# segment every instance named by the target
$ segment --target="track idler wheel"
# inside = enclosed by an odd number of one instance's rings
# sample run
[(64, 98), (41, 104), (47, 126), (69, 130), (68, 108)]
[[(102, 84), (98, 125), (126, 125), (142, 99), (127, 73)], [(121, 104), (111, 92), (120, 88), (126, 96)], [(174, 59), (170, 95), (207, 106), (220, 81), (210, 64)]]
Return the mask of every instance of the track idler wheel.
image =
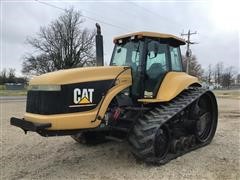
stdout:
[(217, 125), (217, 116), (218, 112), (217, 107), (217, 103), (215, 97), (212, 92), (208, 92), (204, 94), (197, 100), (197, 101), (195, 105), (195, 110), (194, 110), (197, 117), (196, 124), (195, 133), (197, 141), (201, 143), (210, 143), (213, 138), (214, 137)]
[(190, 141), (189, 137), (183, 137), (180, 139), (182, 146), (183, 150), (188, 150), (190, 147)]
[(180, 140), (178, 139), (176, 139), (172, 141), (171, 146), (171, 152), (175, 154), (182, 150), (182, 145)]

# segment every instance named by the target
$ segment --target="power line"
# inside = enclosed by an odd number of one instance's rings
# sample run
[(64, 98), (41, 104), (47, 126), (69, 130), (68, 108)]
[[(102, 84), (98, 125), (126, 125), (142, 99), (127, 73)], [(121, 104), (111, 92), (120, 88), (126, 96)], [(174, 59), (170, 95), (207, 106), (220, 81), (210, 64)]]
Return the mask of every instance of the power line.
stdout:
[[(126, 31), (130, 31), (129, 30), (120, 26), (104, 21), (100, 20), (99, 19), (84, 15), (81, 15), (81, 16), (86, 18), (92, 21), (97, 22), (113, 27)], [(61, 10), (65, 12), (67, 12), (67, 10), (63, 8), (57, 6), (49, 3), (37, 0), (34, 0), (40, 3), (48, 6), (51, 7)]]
[(190, 47), (190, 43), (191, 45), (193, 44), (197, 44), (196, 42), (192, 42), (190, 39), (191, 35), (197, 34), (196, 30), (195, 32), (191, 32), (189, 29), (188, 33), (181, 33), (181, 36), (187, 36), (187, 40), (186, 41), (187, 45), (187, 49), (186, 54), (187, 59), (186, 72), (189, 73), (189, 70), (190, 58), (192, 54)]
[[(89, 10), (86, 10), (86, 9), (80, 9), (82, 11), (90, 14), (93, 14), (94, 15), (95, 14), (95, 16), (97, 16), (98, 18), (105, 19), (105, 20), (108, 20), (108, 23), (109, 21), (114, 21), (113, 19), (111, 19), (104, 17), (98, 14), (99, 14)], [(128, 28), (126, 29), (125, 27), (124, 30), (128, 30), (128, 31), (131, 31)], [(119, 26), (120, 28), (122, 28), (122, 26)], [(126, 25), (124, 25), (126, 27)], [(78, 8), (79, 9), (79, 8)], [(105, 22), (106, 22), (106, 21)]]
[(129, 31), (129, 30), (117, 25), (110, 23), (97, 19), (84, 15), (81, 15), (84, 17), (95, 22), (96, 22), (96, 21), (101, 23), (107, 25), (120, 29), (125, 31)]
[[(136, 6), (144, 10), (152, 15), (154, 14), (158, 17), (162, 18), (168, 21), (172, 21), (174, 23), (172, 24), (177, 24), (178, 26), (182, 25), (176, 21), (173, 20), (168, 18), (164, 17), (156, 12), (142, 6), (137, 3), (135, 2), (137, 1), (131, 1), (129, 2)], [(146, 2), (144, 1), (138, 1), (141, 2)], [(154, 0), (153, 2), (155, 2)]]
[(66, 9), (59, 7), (49, 3), (37, 0), (34, 0), (42, 4), (55, 8), (63, 11), (66, 12)]

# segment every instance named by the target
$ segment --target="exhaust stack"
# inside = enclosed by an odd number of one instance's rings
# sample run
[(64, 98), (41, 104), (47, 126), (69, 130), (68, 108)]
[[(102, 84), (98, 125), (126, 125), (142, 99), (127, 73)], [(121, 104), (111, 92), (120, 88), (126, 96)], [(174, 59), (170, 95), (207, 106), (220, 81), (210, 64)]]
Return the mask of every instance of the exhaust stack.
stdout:
[(97, 33), (95, 37), (96, 43), (96, 65), (99, 66), (103, 66), (104, 64), (104, 60), (103, 53), (104, 55), (103, 48), (103, 36), (101, 34), (101, 28), (99, 24), (97, 23), (96, 22)]

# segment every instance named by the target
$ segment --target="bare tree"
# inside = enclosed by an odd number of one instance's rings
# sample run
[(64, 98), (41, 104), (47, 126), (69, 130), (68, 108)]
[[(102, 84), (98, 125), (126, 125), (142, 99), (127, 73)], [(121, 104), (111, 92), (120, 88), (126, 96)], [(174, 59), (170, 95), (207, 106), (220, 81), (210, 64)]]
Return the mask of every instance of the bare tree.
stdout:
[(16, 75), (15, 77), (15, 72), (16, 70), (12, 68), (10, 68), (8, 72), (8, 82), (10, 83), (14, 83), (15, 81)]
[[(189, 74), (197, 77), (201, 79), (202, 79), (203, 75), (203, 70), (200, 64), (199, 64), (195, 55), (194, 55), (190, 57), (189, 58)], [(182, 56), (183, 60), (183, 64), (185, 70), (186, 69), (187, 59), (185, 56)]]
[(223, 62), (218, 62), (215, 66), (214, 79), (215, 83), (219, 84), (217, 85), (222, 85), (222, 79), (224, 68)]
[(95, 63), (95, 38), (95, 32), (81, 27), (83, 20), (81, 16), (80, 12), (69, 9), (62, 15), (48, 26), (46, 27), (41, 27), (37, 37), (32, 37), (27, 39), (27, 43), (37, 50), (38, 54), (37, 55), (31, 54), (27, 54), (24, 59), (22, 72), (26, 74), (40, 74), (57, 70), (92, 65)]
[(212, 78), (213, 74), (212, 65), (210, 64), (208, 65), (207, 76), (207, 81), (209, 85), (212, 83)]
[(239, 84), (240, 84), (240, 74), (237, 74), (236, 79), (236, 83)]
[(222, 75), (222, 83), (223, 87), (225, 87), (229, 89), (229, 88), (233, 81), (234, 73), (235, 75), (234, 68), (235, 67), (231, 66), (227, 68), (226, 68), (224, 73)]
[(7, 72), (6, 68), (3, 68), (0, 74), (0, 84), (3, 84), (7, 82)]

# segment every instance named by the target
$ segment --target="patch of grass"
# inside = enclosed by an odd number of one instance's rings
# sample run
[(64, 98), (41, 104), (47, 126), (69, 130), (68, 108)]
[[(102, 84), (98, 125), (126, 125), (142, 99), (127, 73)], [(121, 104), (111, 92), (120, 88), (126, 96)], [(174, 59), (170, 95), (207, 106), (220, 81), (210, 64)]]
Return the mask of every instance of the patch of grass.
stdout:
[(5, 90), (5, 88), (6, 90), (5, 85), (0, 85), (0, 90)]
[(219, 98), (229, 98), (236, 99), (240, 99), (240, 89), (236, 89), (238, 90), (213, 90), (214, 94)]
[(27, 90), (0, 90), (0, 96), (26, 96), (27, 94)]

